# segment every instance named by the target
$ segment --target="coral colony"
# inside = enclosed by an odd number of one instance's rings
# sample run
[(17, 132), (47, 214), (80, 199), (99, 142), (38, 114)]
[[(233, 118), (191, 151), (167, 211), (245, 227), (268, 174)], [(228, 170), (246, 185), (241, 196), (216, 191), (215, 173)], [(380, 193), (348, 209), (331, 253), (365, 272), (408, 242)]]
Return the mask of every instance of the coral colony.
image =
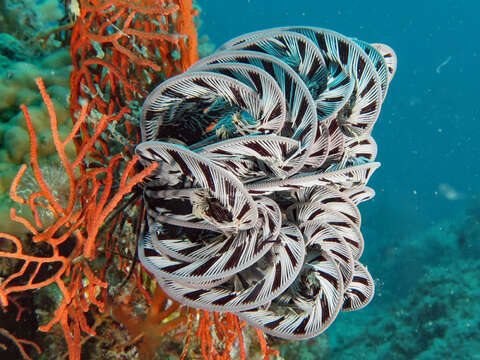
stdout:
[(229, 312), (268, 334), (285, 339), (307, 339), (320, 334), (331, 324), (340, 311), (358, 310), (368, 304), (374, 293), (374, 283), (366, 267), (359, 262), (365, 244), (360, 229), (361, 219), (357, 204), (373, 197), (375, 192), (366, 185), (372, 173), (380, 165), (375, 160), (377, 148), (371, 133), (396, 68), (396, 58), (392, 48), (382, 44), (371, 44), (324, 29), (309, 27), (284, 27), (246, 34), (228, 42), (212, 55), (197, 62), (184, 73), (164, 81), (147, 97), (141, 112), (141, 142), (135, 149), (145, 167), (159, 164), (147, 179), (144, 191), (146, 217), (139, 245), (139, 256), (142, 263), (156, 278), (163, 290), (174, 300), (192, 307), (212, 311)]

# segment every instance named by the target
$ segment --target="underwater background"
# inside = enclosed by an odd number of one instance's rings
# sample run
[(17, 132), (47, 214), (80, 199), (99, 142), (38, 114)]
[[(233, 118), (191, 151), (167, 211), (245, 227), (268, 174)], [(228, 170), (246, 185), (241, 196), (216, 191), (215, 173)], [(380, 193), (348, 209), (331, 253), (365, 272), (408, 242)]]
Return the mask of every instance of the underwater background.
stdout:
[[(283, 358), (300, 360), (329, 359), (480, 359), (480, 143), (480, 119), (479, 82), (480, 50), (478, 44), (480, 3), (475, 1), (424, 1), (380, 2), (350, 1), (344, 2), (268, 0), (238, 0), (232, 1), (202, 0), (197, 2), (202, 11), (199, 36), (208, 35), (210, 47), (217, 47), (235, 36), (257, 30), (286, 25), (305, 25), (325, 28), (372, 43), (386, 43), (397, 53), (398, 67), (373, 133), (378, 149), (377, 161), (383, 163), (368, 183), (376, 192), (376, 197), (360, 206), (363, 221), (362, 228), (366, 244), (362, 259), (375, 280), (376, 293), (372, 302), (362, 311), (340, 314), (326, 332), (315, 339), (293, 345), (282, 353)], [(25, 134), (9, 132), (5, 124), (17, 114), (20, 100), (8, 100), (15, 96), (7, 83), (8, 72), (27, 57), (15, 52), (20, 45), (11, 43), (3, 33), (0, 42), (0, 104), (0, 134), (1, 140), (0, 164), (2, 199), (0, 214), (7, 217), (10, 204), (6, 199), (10, 182), (18, 168), (13, 169), (2, 157), (15, 157), (9, 146)], [(56, 87), (55, 98), (67, 108), (69, 54), (56, 56), (55, 61), (42, 61), (23, 71), (31, 78), (33, 73), (48, 78)], [(35, 11), (43, 16), (36, 16), (38, 27), (47, 27), (63, 16), (62, 7), (53, 1), (31, 1), (32, 6), (24, 14)], [(2, 226), (0, 221), (0, 232), (16, 232), (12, 224)], [(22, 93), (22, 100), (35, 96), (31, 93)], [(64, 114), (60, 124), (67, 123), (68, 114)], [(5, 2), (0, 0), (0, 15)], [(24, 152), (29, 151), (27, 137)], [(65, 125), (67, 133), (71, 126)]]

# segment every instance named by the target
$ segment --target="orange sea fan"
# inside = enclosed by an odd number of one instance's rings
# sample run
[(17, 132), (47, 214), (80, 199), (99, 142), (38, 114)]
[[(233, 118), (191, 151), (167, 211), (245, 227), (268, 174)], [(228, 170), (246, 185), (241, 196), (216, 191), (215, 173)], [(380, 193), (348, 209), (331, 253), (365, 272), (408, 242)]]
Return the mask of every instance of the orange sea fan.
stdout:
[[(71, 110), (74, 120), (81, 107), (82, 99), (88, 100), (88, 113), (94, 109), (102, 114), (114, 114), (135, 101), (141, 101), (149, 91), (151, 86), (171, 76), (182, 72), (198, 59), (196, 31), (193, 20), (194, 12), (191, 0), (152, 1), (148, 0), (121, 1), (117, 0), (79, 0), (80, 12), (72, 31), (71, 49), (73, 72), (71, 78)], [(90, 136), (84, 131), (82, 136)]]
[[(140, 183), (155, 167), (149, 167), (135, 174), (134, 167), (138, 158), (125, 159), (119, 154), (111, 157), (108, 166), (101, 168), (88, 169), (81, 175), (77, 168), (86, 161), (89, 152), (105, 128), (106, 119), (102, 119), (95, 133), (78, 152), (75, 159), (70, 160), (65, 153), (65, 148), (77, 134), (82, 123), (86, 122), (86, 112), (83, 111), (69, 136), (62, 141), (59, 136), (53, 104), (46, 91), (42, 79), (36, 81), (49, 113), (52, 134), (59, 159), (69, 179), (69, 196), (68, 205), (64, 206), (54, 197), (52, 189), (56, 184), (47, 184), (39, 164), (35, 131), (27, 108), (22, 106), (31, 140), (31, 168), (40, 190), (23, 199), (17, 192), (18, 186), (27, 169), (26, 165), (22, 166), (11, 187), (11, 198), (19, 204), (28, 205), (33, 214), (33, 221), (18, 215), (16, 210), (12, 207), (11, 214), (12, 219), (25, 225), (33, 235), (33, 241), (48, 245), (49, 249), (46, 256), (32, 255), (25, 251), (22, 242), (12, 235), (0, 233), (0, 238), (13, 243), (13, 251), (0, 251), (0, 257), (21, 261), (21, 269), (3, 281), (0, 286), (0, 299), (2, 307), (8, 305), (9, 297), (12, 293), (41, 288), (53, 283), (57, 285), (63, 297), (51, 321), (39, 328), (43, 331), (49, 331), (55, 323), (60, 323), (63, 327), (71, 359), (79, 359), (82, 333), (95, 335), (95, 331), (88, 325), (86, 314), (95, 305), (100, 311), (104, 308), (106, 283), (102, 277), (96, 274), (88, 260), (95, 258), (97, 249), (102, 243), (97, 234), (115, 208), (136, 184)], [(43, 224), (38, 211), (42, 208), (51, 212), (56, 220), (49, 227)], [(46, 270), (50, 276), (43, 280), (45, 276)], [(75, 206), (78, 202), (82, 206)]]

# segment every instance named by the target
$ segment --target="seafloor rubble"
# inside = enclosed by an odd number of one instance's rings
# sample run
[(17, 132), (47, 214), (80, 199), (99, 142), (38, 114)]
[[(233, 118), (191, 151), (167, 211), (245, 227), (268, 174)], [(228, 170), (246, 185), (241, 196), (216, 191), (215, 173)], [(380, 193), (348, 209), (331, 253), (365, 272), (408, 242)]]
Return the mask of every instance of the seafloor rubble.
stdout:
[(329, 359), (345, 359), (353, 356), (358, 359), (371, 359), (373, 354), (379, 358), (398, 360), (422, 360), (447, 359), (470, 360), (473, 354), (480, 353), (480, 336), (478, 331), (480, 324), (477, 314), (480, 310), (478, 299), (480, 295), (480, 283), (478, 275), (480, 268), (478, 261), (470, 260), (453, 261), (448, 264), (426, 268), (424, 276), (420, 278), (417, 284), (408, 291), (409, 295), (399, 301), (392, 303), (375, 313), (370, 312), (368, 316), (359, 316), (357, 320), (338, 325), (337, 331), (342, 332), (343, 326), (350, 336), (337, 336)]
[[(480, 319), (477, 315), (480, 310), (480, 281), (479, 277), (480, 267), (478, 260), (480, 237), (480, 215), (478, 198), (474, 198), (467, 207), (465, 214), (456, 219), (447, 219), (418, 233), (408, 235), (392, 245), (390, 239), (385, 245), (396, 249), (387, 253), (377, 246), (383, 261), (374, 261), (371, 268), (374, 273), (378, 273), (384, 288), (379, 291), (385, 293), (375, 301), (376, 311), (369, 311), (356, 317), (339, 322), (333, 333), (331, 353), (329, 359), (343, 359), (355, 356), (358, 359), (371, 359), (373, 354), (378, 358), (398, 360), (416, 360), (451, 359), (466, 360), (475, 359), (475, 354), (480, 354)], [(347, 330), (350, 336), (342, 336)]]

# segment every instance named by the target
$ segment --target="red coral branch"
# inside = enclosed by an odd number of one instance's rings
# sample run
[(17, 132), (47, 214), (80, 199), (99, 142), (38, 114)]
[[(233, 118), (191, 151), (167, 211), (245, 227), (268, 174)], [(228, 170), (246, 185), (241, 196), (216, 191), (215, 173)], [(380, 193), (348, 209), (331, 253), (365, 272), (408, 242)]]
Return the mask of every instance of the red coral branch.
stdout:
[(197, 50), (198, 46), (197, 39), (197, 34), (193, 19), (193, 16), (198, 15), (193, 9), (191, 0), (179, 0), (180, 9), (179, 12), (179, 18), (177, 25), (178, 32), (182, 34), (186, 34), (186, 37), (182, 39), (180, 44), (181, 52), (181, 56), (184, 60), (182, 70), (185, 71), (194, 63), (198, 60), (198, 54)]
[[(15, 345), (19, 351), (23, 359), (28, 360), (33, 360), (32, 359), (27, 353), (25, 350), (24, 345), (29, 345), (33, 347), (40, 355), (42, 352), (39, 346), (33, 342), (28, 340), (20, 339), (16, 337), (5, 329), (0, 328), (0, 334), (12, 341)], [(6, 345), (0, 344), (0, 348), (2, 348), (6, 349)]]
[[(100, 123), (100, 130), (87, 140), (73, 161), (68, 158), (65, 149), (68, 144), (76, 135), (81, 125), (76, 125), (64, 142), (60, 139), (53, 105), (41, 79), (37, 79), (37, 84), (49, 112), (53, 139), (60, 161), (69, 180), (69, 195), (67, 204), (63, 204), (55, 197), (53, 189), (57, 184), (47, 183), (44, 172), (49, 170), (40, 166), (37, 151), (36, 135), (28, 109), (22, 106), (31, 140), (31, 167), (37, 184), (40, 190), (25, 198), (18, 193), (18, 189), (28, 167), (22, 166), (11, 187), (11, 198), (21, 205), (29, 205), (36, 221), (33, 223), (11, 210), (12, 219), (19, 221), (32, 232), (34, 241), (48, 244), (50, 249), (45, 256), (28, 254), (19, 238), (1, 232), (0, 237), (12, 244), (13, 251), (0, 251), (0, 257), (18, 261), (22, 264), (19, 270), (5, 279), (0, 286), (0, 301), (2, 306), (8, 306), (9, 294), (34, 289), (38, 289), (55, 283), (63, 295), (62, 299), (52, 319), (38, 329), (48, 331), (57, 323), (62, 324), (71, 359), (79, 359), (83, 334), (94, 335), (94, 330), (88, 325), (86, 313), (96, 307), (99, 312), (103, 310), (105, 299), (99, 291), (109, 285), (94, 272), (86, 259), (94, 259), (95, 250), (101, 243), (102, 239), (97, 236), (99, 231), (115, 208), (133, 188), (154, 170), (154, 165), (136, 173), (134, 168), (138, 161), (137, 157), (127, 160), (125, 165), (121, 154), (114, 156), (105, 168), (80, 170), (79, 168), (87, 161), (88, 154), (93, 151), (97, 140), (106, 128)], [(54, 219), (53, 223), (45, 228), (39, 219), (41, 210), (49, 210)], [(61, 246), (71, 240), (75, 245), (70, 253), (62, 254)], [(82, 111), (78, 124), (86, 122), (86, 112)], [(46, 280), (40, 280), (48, 269), (50, 275)]]

